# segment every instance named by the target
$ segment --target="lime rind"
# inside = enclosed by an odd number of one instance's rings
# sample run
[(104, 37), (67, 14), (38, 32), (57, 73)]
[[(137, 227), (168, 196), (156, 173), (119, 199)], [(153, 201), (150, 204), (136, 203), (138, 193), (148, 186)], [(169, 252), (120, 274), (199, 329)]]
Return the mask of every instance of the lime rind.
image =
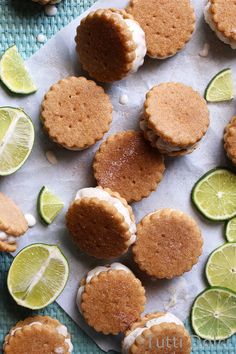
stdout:
[(236, 242), (236, 217), (235, 217), (231, 219), (226, 223), (225, 228), (225, 236), (228, 242)]
[[(9, 291), (11, 295), (18, 305), (34, 310), (36, 310), (44, 308), (56, 300), (65, 288), (69, 275), (69, 265), (67, 259), (59, 248), (55, 245), (39, 244), (33, 244), (22, 249), (17, 255), (13, 261), (8, 274), (7, 283)], [(35, 251), (43, 251), (44, 260), (39, 265), (39, 259), (33, 257)], [(32, 274), (32, 271), (38, 266), (36, 274)], [(24, 254), (26, 255), (24, 260)]]
[(6, 107), (0, 107), (0, 176), (6, 176), (11, 174), (15, 172), (25, 163), (31, 152), (33, 147), (35, 136), (34, 126), (30, 118), (23, 110), (18, 108), (10, 107), (4, 106)]
[[(232, 170), (222, 167), (218, 167), (209, 171), (200, 178), (195, 184), (192, 190), (191, 194), (191, 198), (193, 203), (199, 212), (207, 219), (211, 221), (220, 221), (220, 222), (228, 220), (236, 216), (236, 176)], [(216, 177), (213, 185), (209, 181), (210, 177)], [(230, 189), (226, 182), (230, 182)], [(230, 180), (235, 179), (235, 182)], [(210, 214), (209, 209), (212, 209)], [(226, 175), (228, 180), (226, 181)], [(207, 184), (205, 182), (208, 180)], [(200, 188), (203, 186), (205, 188)], [(228, 208), (228, 211), (225, 209)]]
[(226, 68), (215, 75), (209, 83), (205, 91), (204, 98), (209, 102), (222, 102), (232, 100), (234, 97), (234, 86), (232, 74), (232, 70), (230, 68)]
[(220, 287), (213, 287), (203, 291), (203, 292), (199, 294), (194, 303), (192, 308), (191, 317), (192, 326), (196, 334), (201, 338), (208, 340), (223, 340), (227, 339), (236, 333), (236, 293), (227, 289)]
[(219, 286), (230, 290), (236, 293), (236, 242), (234, 243), (227, 243), (221, 246), (212, 252), (208, 259), (206, 266), (206, 271), (205, 269), (207, 279), (209, 284), (214, 287), (215, 286)]
[(58, 197), (50, 191), (47, 187), (43, 186), (40, 191), (38, 198), (38, 210), (40, 217), (42, 220), (46, 225), (50, 225), (58, 215), (63, 208), (64, 204), (59, 197)]
[(4, 84), (11, 92), (24, 95), (31, 94), (37, 91), (37, 87), (36, 87), (25, 66), (23, 59), (18, 51), (17, 47), (14, 45), (6, 50), (2, 57), (0, 61), (0, 76), (1, 80)]

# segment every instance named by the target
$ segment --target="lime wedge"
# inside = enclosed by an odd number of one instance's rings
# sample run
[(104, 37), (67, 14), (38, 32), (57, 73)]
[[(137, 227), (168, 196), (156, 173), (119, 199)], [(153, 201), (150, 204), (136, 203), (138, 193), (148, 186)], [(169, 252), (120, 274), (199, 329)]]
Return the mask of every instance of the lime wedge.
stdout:
[(232, 336), (236, 331), (236, 294), (227, 289), (219, 288), (210, 288), (199, 295), (196, 299), (192, 309), (192, 325), (194, 330), (199, 337), (209, 340), (223, 340), (228, 338)]
[(236, 292), (236, 243), (227, 243), (214, 251), (210, 256), (206, 266), (206, 274), (208, 281), (211, 286), (219, 286)]
[(228, 242), (236, 242), (236, 217), (230, 220), (226, 223), (225, 231), (225, 235)]
[(236, 175), (231, 171), (227, 169), (223, 168), (217, 168), (210, 171), (200, 178), (193, 188), (192, 193), (192, 200), (197, 209), (201, 212), (203, 216), (213, 221), (222, 221), (230, 219), (236, 215)]
[(9, 271), (7, 282), (9, 292), (18, 305), (35, 310), (43, 308), (53, 302), (60, 294), (63, 290), (67, 282), (69, 274), (69, 267), (66, 259), (58, 247), (44, 244), (33, 244), (23, 249), (14, 259)]
[(47, 224), (51, 224), (59, 213), (63, 208), (64, 204), (59, 197), (55, 196), (48, 188), (44, 187), (42, 187), (38, 197), (38, 210), (39, 214), (43, 221)]
[(13, 173), (19, 169), (24, 163), (28, 157), (32, 149), (34, 141), (34, 129), (33, 124), (31, 120), (25, 113), (22, 109), (18, 109), (9, 107), (0, 107), (0, 176), (4, 176), (9, 175)]
[(209, 102), (217, 102), (228, 101), (234, 98), (234, 87), (232, 73), (231, 69), (227, 68), (218, 73), (210, 82), (207, 87), (205, 91), (205, 99)]
[(21, 94), (30, 94), (36, 91), (37, 89), (34, 83), (26, 69), (24, 62), (21, 56), (18, 51), (17, 47), (15, 45), (6, 50), (6, 51), (3, 55), (0, 61), (0, 77), (2, 81), (11, 92)]

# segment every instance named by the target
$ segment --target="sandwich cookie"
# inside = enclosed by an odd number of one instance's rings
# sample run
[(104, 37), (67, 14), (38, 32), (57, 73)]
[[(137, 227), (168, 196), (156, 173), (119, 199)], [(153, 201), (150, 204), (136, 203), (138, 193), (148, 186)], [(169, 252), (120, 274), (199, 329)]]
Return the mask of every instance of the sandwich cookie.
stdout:
[(133, 324), (130, 330), (127, 331), (123, 342), (122, 351), (123, 354), (164, 354), (190, 354), (191, 350), (191, 338), (183, 323), (177, 317), (170, 313), (155, 313), (147, 315), (138, 322)]
[(234, 117), (233, 117), (231, 121), (227, 126), (225, 130), (224, 141), (224, 147), (229, 158), (236, 166), (236, 116)]
[(67, 327), (63, 325), (57, 320), (47, 316), (35, 316), (19, 322), (13, 327), (9, 333), (5, 338), (4, 346), (3, 349), (5, 354), (24, 354), (28, 353), (33, 354), (47, 354), (51, 353), (60, 354), (69, 354), (73, 352), (73, 347), (70, 336), (68, 332)]
[(146, 52), (146, 46), (145, 35), (138, 22), (135, 21), (132, 16), (122, 10), (114, 9), (102, 9), (90, 13), (87, 17), (82, 20), (80, 25), (77, 29), (77, 35), (75, 39), (76, 43), (76, 48), (79, 55), (79, 58), (84, 70), (88, 71), (89, 75), (99, 81), (104, 82), (111, 82), (120, 80), (129, 74), (136, 72), (143, 63)]
[(101, 332), (104, 334), (111, 334), (115, 335), (121, 332), (125, 332), (133, 323), (139, 319), (142, 312), (143, 312), (146, 301), (145, 295), (145, 291), (140, 282), (134, 275), (129, 268), (119, 263), (114, 263), (108, 266), (98, 267), (89, 272), (87, 276), (81, 281), (77, 296), (77, 303), (79, 310), (89, 325), (94, 328), (97, 332)]
[(236, 13), (235, 0), (208, 0), (207, 4), (204, 11), (205, 20), (209, 24), (210, 28), (214, 31), (217, 37), (223, 42), (230, 45), (232, 49), (236, 49), (236, 28), (235, 23)]
[(93, 165), (94, 171), (94, 175), (99, 186), (110, 188), (118, 192), (129, 202), (138, 201), (147, 196), (156, 189), (163, 176), (165, 168), (163, 156), (156, 150), (151, 147), (145, 140), (140, 132), (132, 131), (125, 131), (109, 137), (100, 147), (95, 156)]
[(137, 228), (137, 239), (133, 247), (134, 260), (142, 271), (146, 272), (149, 276), (161, 279), (163, 278), (170, 279), (176, 276), (179, 276), (188, 271), (197, 263), (202, 251), (203, 241), (200, 230), (196, 222), (189, 216), (180, 211), (171, 209), (162, 209), (146, 216), (142, 219)]
[(195, 28), (195, 17), (194, 10), (189, 0), (175, 0), (177, 1), (169, 0), (131, 0), (127, 10), (139, 23), (145, 32), (147, 45), (147, 53), (150, 57), (158, 59), (164, 59), (174, 55), (185, 46), (185, 45), (190, 39)]
[(126, 253), (128, 249), (136, 240), (136, 226), (134, 216), (131, 208), (127, 203), (119, 194), (108, 189), (104, 189), (100, 187), (94, 188), (85, 188), (78, 191), (76, 195), (75, 200), (71, 205), (67, 213), (66, 219), (68, 229), (75, 244), (83, 251), (90, 255), (100, 259), (109, 259), (118, 257)]
[(23, 214), (16, 204), (12, 200), (2, 193), (0, 191), (0, 252), (14, 252), (17, 248), (17, 239), (21, 236), (26, 232), (28, 228), (28, 224)]
[(70, 150), (82, 150), (91, 146), (101, 139), (108, 130), (112, 117), (112, 106), (109, 97), (104, 91), (102, 87), (98, 86), (95, 82), (82, 77), (70, 77), (61, 80), (51, 87), (49, 91), (46, 95), (42, 104), (41, 115), (44, 128), (52, 140), (57, 143)]
[(177, 156), (191, 153), (197, 146), (200, 141), (207, 131), (209, 124), (209, 111), (205, 100), (201, 97), (199, 93), (193, 90), (192, 88), (180, 83), (164, 83), (154, 87), (147, 93), (144, 108), (144, 114), (140, 122), (140, 128), (143, 130), (145, 138), (150, 141), (151, 145), (156, 148), (162, 153), (171, 156)]

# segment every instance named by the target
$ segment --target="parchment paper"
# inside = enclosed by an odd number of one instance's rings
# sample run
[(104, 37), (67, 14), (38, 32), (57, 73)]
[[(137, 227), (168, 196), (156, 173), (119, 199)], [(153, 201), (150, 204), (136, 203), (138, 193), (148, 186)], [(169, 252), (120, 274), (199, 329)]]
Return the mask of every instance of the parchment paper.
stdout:
[[(36, 94), (23, 98), (12, 97), (0, 88), (0, 105), (22, 107), (33, 119), (36, 131), (36, 138), (33, 152), (23, 168), (13, 175), (0, 179), (0, 189), (9, 195), (20, 205), (24, 212), (36, 215), (36, 201), (39, 190), (44, 185), (48, 186), (65, 201), (65, 209), (51, 226), (45, 227), (39, 222), (20, 240), (20, 249), (31, 243), (42, 242), (59, 245), (69, 260), (71, 273), (69, 281), (63, 293), (58, 299), (58, 303), (105, 352), (111, 349), (120, 350), (120, 338), (97, 334), (85, 324), (76, 307), (75, 300), (78, 284), (82, 276), (91, 268), (99, 264), (97, 261), (79, 252), (69, 239), (64, 224), (64, 215), (77, 190), (87, 186), (94, 186), (95, 182), (92, 175), (91, 162), (100, 142), (93, 147), (82, 152), (68, 151), (57, 146), (43, 133), (39, 118), (40, 104), (45, 93), (54, 82), (69, 75), (77, 75), (81, 74), (74, 43), (75, 31), (81, 18), (78, 18), (61, 31), (40, 50), (28, 60), (27, 64), (39, 88)], [(223, 104), (210, 105), (211, 119), (210, 129), (197, 150), (186, 157), (166, 159), (166, 170), (164, 178), (157, 190), (147, 198), (133, 205), (137, 222), (148, 213), (164, 207), (177, 208), (191, 215), (198, 221), (204, 236), (204, 251), (199, 263), (188, 273), (171, 281), (153, 281), (139, 272), (129, 256), (123, 258), (124, 263), (130, 266), (146, 287), (148, 300), (145, 312), (168, 309), (184, 320), (189, 314), (190, 307), (195, 296), (206, 286), (203, 275), (204, 266), (207, 258), (211, 251), (224, 242), (222, 225), (210, 223), (202, 219), (192, 206), (190, 200), (190, 193), (193, 185), (202, 174), (218, 165), (227, 165), (222, 140), (224, 127), (235, 112), (235, 101)], [(167, 81), (178, 81), (187, 84), (202, 93), (211, 77), (219, 71), (227, 67), (235, 68), (235, 52), (218, 40), (203, 20), (204, 1), (194, 0), (197, 17), (197, 27), (192, 39), (184, 50), (172, 58), (162, 61), (146, 59), (144, 66), (135, 74), (120, 82), (110, 85), (104, 85), (112, 100), (114, 108), (113, 123), (105, 138), (114, 133), (126, 129), (138, 129), (138, 123), (146, 93), (153, 85)], [(122, 7), (126, 5), (126, 0), (103, 0), (97, 2), (93, 8), (108, 7)], [(54, 150), (59, 162), (56, 166), (49, 164), (45, 156), (46, 150)], [(210, 52), (208, 58), (201, 58), (198, 53), (205, 43), (210, 43)], [(120, 94), (128, 94), (129, 103), (123, 107), (119, 102)]]

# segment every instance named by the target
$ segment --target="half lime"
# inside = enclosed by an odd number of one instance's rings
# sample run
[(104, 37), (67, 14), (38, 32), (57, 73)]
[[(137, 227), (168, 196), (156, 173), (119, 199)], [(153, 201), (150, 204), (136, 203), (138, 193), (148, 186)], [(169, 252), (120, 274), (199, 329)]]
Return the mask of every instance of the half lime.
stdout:
[(213, 78), (208, 85), (205, 92), (205, 99), (209, 102), (217, 102), (228, 101), (234, 98), (234, 86), (232, 74), (232, 70), (228, 68), (223, 70), (213, 77)]
[(58, 197), (53, 193), (46, 187), (44, 185), (41, 190), (38, 197), (38, 211), (41, 218), (47, 225), (51, 224), (63, 208), (64, 204), (59, 197)]

